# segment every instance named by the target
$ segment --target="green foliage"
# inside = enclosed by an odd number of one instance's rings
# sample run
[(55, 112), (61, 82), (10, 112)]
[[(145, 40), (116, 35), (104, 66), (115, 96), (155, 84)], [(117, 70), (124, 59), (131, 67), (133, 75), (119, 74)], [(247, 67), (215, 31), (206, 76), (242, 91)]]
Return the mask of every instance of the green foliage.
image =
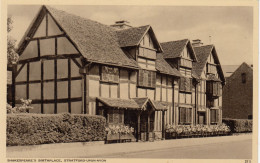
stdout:
[(116, 133), (123, 134), (129, 134), (134, 132), (134, 129), (135, 128), (124, 125), (110, 125), (106, 127), (106, 130), (107, 134), (118, 134)]
[(187, 125), (177, 125), (179, 126), (171, 125), (167, 125), (165, 131), (168, 138), (172, 138), (175, 136), (199, 136), (210, 135), (214, 136), (215, 135), (226, 135), (230, 133), (230, 131), (229, 127), (225, 124), (221, 124), (219, 125), (193, 125), (195, 126)]
[(21, 99), (20, 99), (22, 104), (20, 106), (16, 107), (11, 108), (13, 107), (7, 103), (7, 114), (20, 113), (29, 113), (29, 110), (33, 109), (32, 105), (31, 107), (32, 100), (28, 99), (27, 100)]
[[(15, 43), (16, 45), (16, 40), (12, 38), (12, 37), (8, 35), (7, 38), (7, 58), (8, 64), (16, 64), (19, 58), (19, 56), (16, 52)], [(7, 30), (8, 34), (12, 29), (13, 27), (12, 25), (13, 21), (11, 17), (8, 17), (7, 20)]]
[(63, 114), (22, 114), (7, 114), (7, 130), (6, 128), (7, 141), (6, 142), (7, 146), (24, 145), (32, 145), (54, 143), (82, 142), (91, 141), (104, 140), (106, 135), (105, 129), (105, 125), (106, 121), (104, 117), (100, 116), (95, 116), (80, 114), (71, 114), (67, 113)]
[(223, 119), (222, 122), (229, 126), (232, 132), (235, 133), (251, 132), (252, 132), (253, 122), (252, 120), (246, 119)]

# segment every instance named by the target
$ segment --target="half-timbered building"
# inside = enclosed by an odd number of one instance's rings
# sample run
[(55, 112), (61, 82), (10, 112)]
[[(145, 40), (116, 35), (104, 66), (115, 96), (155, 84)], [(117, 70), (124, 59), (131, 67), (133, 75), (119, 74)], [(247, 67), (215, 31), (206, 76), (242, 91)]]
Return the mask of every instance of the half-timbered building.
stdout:
[[(216, 86), (220, 92), (222, 84), (214, 84), (223, 82), (220, 65), (214, 46), (210, 46), (211, 50), (205, 52), (198, 49), (204, 47), (197, 47), (193, 48), (189, 40), (174, 41), (160, 44), (151, 26), (132, 27), (125, 21), (118, 21), (113, 25), (109, 26), (61, 11), (48, 6), (43, 6), (38, 13), (19, 44), (18, 52), (20, 56), (18, 64), (13, 67), (12, 106), (19, 105), (19, 98), (32, 99), (33, 113), (52, 114), (65, 113), (99, 115), (106, 117), (108, 124), (125, 124), (135, 129), (135, 136), (137, 140), (147, 140), (157, 138), (164, 138), (165, 124), (180, 125), (193, 125), (199, 123), (209, 124), (209, 116), (213, 116), (213, 111), (220, 108), (221, 102), (213, 109), (212, 104), (207, 108), (206, 101), (219, 100), (219, 92), (214, 92)], [(214, 123), (220, 122), (220, 110), (217, 117)], [(213, 74), (211, 65), (217, 69)], [(204, 85), (203, 89), (197, 83)], [(202, 114), (206, 120), (201, 120)], [(205, 100), (198, 103), (201, 99)]]
[(197, 111), (196, 118), (196, 124), (217, 124), (222, 122), (222, 89), (225, 84), (225, 80), (224, 76), (216, 50), (215, 45), (203, 45), (200, 40), (194, 40), (193, 47), (194, 45), (194, 50), (198, 59), (198, 62), (194, 63), (193, 70), (193, 74), (201, 78), (199, 81), (196, 88), (196, 100), (197, 98), (196, 107)]

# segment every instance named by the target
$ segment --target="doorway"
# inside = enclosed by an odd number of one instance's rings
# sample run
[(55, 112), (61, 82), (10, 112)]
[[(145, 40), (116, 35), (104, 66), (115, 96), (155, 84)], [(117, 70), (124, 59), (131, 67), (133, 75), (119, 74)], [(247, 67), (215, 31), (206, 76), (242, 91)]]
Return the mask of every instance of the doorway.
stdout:
[(205, 112), (199, 112), (198, 119), (198, 124), (202, 124), (200, 125), (206, 124), (206, 118), (205, 114), (206, 116)]

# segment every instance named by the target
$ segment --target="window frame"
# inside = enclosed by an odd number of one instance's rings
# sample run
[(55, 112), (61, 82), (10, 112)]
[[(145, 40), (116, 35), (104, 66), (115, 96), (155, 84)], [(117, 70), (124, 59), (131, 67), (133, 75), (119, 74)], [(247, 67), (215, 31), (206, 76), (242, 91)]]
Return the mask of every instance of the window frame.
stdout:
[[(116, 109), (108, 108), (107, 113), (107, 117), (106, 115), (107, 119), (107, 123), (110, 124), (118, 125), (119, 124), (124, 124), (124, 110), (120, 109)], [(115, 122), (115, 117), (118, 116), (118, 123)], [(120, 116), (121, 118), (122, 121), (120, 123)], [(110, 117), (110, 116), (112, 116), (112, 122)], [(119, 113), (114, 113), (117, 112)]]
[[(119, 72), (119, 68), (118, 67), (106, 66), (101, 66), (100, 76), (100, 80), (101, 82), (110, 83), (119, 84), (120, 78)], [(113, 69), (114, 72), (116, 69), (116, 74), (109, 73), (105, 72), (103, 72), (105, 68), (106, 67), (110, 69)], [(108, 80), (104, 79), (104, 76), (102, 76), (106, 73), (108, 79), (106, 79)], [(110, 80), (109, 77), (110, 76), (114, 76), (112, 78), (114, 79), (112, 80)], [(117, 77), (117, 80), (115, 80), (114, 81), (115, 77)]]
[[(185, 77), (181, 77), (180, 79), (179, 86), (179, 92), (192, 93), (193, 83), (192, 82), (192, 78)], [(185, 86), (185, 82), (188, 81), (189, 79), (189, 84), (190, 86), (188, 91), (187, 89)], [(184, 89), (181, 87), (185, 87)]]
[(246, 73), (241, 73), (241, 81), (244, 85), (246, 82)]
[[(138, 71), (137, 84), (138, 87), (151, 88), (155, 89), (156, 85), (156, 72), (154, 71), (143, 69), (141, 69)], [(143, 84), (146, 83), (143, 81), (146, 81), (146, 79), (144, 75), (147, 75), (144, 72), (148, 73), (147, 76), (147, 84)], [(142, 83), (141, 80), (141, 73), (143, 73), (142, 79)], [(149, 80), (149, 72), (150, 74), (150, 82)], [(150, 83), (150, 86), (149, 84)]]
[[(210, 124), (218, 124), (219, 122), (219, 116), (218, 113), (219, 115), (219, 110), (217, 109), (210, 109)], [(216, 121), (212, 121), (212, 113), (215, 112), (214, 114), (215, 114), (214, 120)]]
[[(192, 123), (192, 107), (179, 107), (179, 111), (178, 115), (179, 113), (179, 117), (178, 124), (181, 125), (191, 125)], [(185, 119), (183, 123), (182, 121), (182, 117), (181, 119), (182, 116), (181, 113), (181, 109), (185, 109), (185, 113), (184, 111), (185, 115)], [(189, 118), (187, 118), (187, 116), (189, 113), (190, 112)]]

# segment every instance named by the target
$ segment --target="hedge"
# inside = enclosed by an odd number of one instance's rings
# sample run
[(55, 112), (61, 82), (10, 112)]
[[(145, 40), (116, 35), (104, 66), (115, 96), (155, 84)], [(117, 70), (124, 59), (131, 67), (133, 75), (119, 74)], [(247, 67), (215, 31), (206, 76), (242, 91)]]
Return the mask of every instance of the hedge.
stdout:
[(231, 132), (236, 133), (251, 132), (252, 132), (253, 122), (252, 120), (244, 119), (223, 119), (222, 122), (229, 126), (231, 130)]
[(25, 114), (7, 114), (7, 127), (6, 131), (7, 139), (6, 144), (7, 146), (26, 145), (32, 145), (54, 143), (82, 142), (91, 141), (99, 141), (104, 140), (106, 136), (105, 127), (106, 120), (102, 116), (78, 114), (71, 114), (67, 113), (63, 114)]

